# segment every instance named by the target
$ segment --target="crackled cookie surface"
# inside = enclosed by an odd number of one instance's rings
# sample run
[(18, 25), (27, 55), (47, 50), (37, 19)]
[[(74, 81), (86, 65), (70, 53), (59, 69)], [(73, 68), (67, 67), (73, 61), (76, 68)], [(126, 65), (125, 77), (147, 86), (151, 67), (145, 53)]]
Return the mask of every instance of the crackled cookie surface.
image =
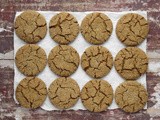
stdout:
[(66, 109), (71, 107), (75, 105), (79, 98), (80, 94), (80, 89), (76, 81), (71, 78), (67, 77), (68, 78), (62, 77), (60, 78), (59, 78), (53, 81), (50, 86), (48, 90), (48, 93), (51, 103), (58, 108), (62, 109)]
[(77, 36), (79, 32), (79, 25), (75, 17), (72, 15), (68, 13), (64, 12), (58, 14), (54, 16), (53, 16), (49, 24), (49, 30), (51, 38), (55, 41), (60, 44), (68, 44), (76, 39)]
[(99, 78), (103, 77), (107, 74), (108, 74), (111, 69), (113, 65), (113, 59), (111, 54), (105, 47), (99, 46), (92, 46), (88, 48), (87, 48), (83, 54), (81, 58), (81, 63), (82, 67), (86, 72), (89, 75), (94, 78)]
[(83, 20), (81, 26), (81, 32), (86, 41), (87, 41), (93, 44), (101, 44), (105, 42), (110, 36), (112, 32), (113, 26), (111, 21), (105, 14), (101, 13), (91, 13), (87, 15)]
[(121, 17), (118, 22), (116, 28), (116, 33), (120, 41), (124, 43), (126, 45), (130, 46), (134, 46), (138, 45), (145, 39), (147, 35), (149, 30), (149, 26), (147, 20), (142, 16), (134, 13), (130, 13), (128, 14), (127, 14)]
[(106, 81), (98, 79), (99, 80), (92, 80), (87, 83), (86, 84), (82, 89), (81, 94), (81, 99), (84, 106), (84, 107), (90, 111), (96, 112), (100, 112), (106, 110), (111, 103), (112, 103), (113, 97), (113, 90), (110, 84)]
[(47, 57), (45, 52), (42, 48), (37, 45), (33, 44), (29, 44), (25, 45), (18, 50), (16, 54), (15, 61), (17, 67), (20, 71), (22, 73), (27, 76), (34, 76), (41, 72), (45, 67), (47, 62)]
[(56, 74), (63, 77), (66, 77), (74, 73), (77, 69), (79, 65), (79, 61), (80, 61), (79, 55), (76, 50), (72, 47), (67, 45), (59, 45), (55, 47), (51, 50), (51, 51), (48, 58), (48, 63), (51, 70)]
[(45, 100), (47, 95), (47, 91), (45, 83), (40, 79), (36, 77), (27, 77), (23, 79), (19, 84), (16, 89), (16, 97), (17, 101), (21, 104), (20, 105), (26, 108), (36, 108), (41, 106)]
[(15, 31), (18, 37), (24, 41), (28, 43), (36, 43), (45, 37), (47, 30), (46, 22), (44, 17), (39, 13), (35, 11), (29, 10), (27, 11), (26, 11), (21, 14), (16, 18), (14, 26), (15, 27)]
[(146, 89), (139, 83), (135, 81), (126, 81), (128, 82), (124, 82), (118, 86), (115, 92), (115, 100), (117, 104), (120, 108), (126, 112), (136, 112), (142, 109), (145, 105), (147, 101), (148, 97), (148, 95)]
[(124, 79), (129, 80), (134, 80), (138, 78), (147, 71), (148, 64), (148, 60), (147, 56), (141, 49), (134, 47), (128, 47), (126, 48), (125, 48), (118, 52), (118, 54), (116, 56), (114, 64), (115, 64), (115, 67), (117, 71)]

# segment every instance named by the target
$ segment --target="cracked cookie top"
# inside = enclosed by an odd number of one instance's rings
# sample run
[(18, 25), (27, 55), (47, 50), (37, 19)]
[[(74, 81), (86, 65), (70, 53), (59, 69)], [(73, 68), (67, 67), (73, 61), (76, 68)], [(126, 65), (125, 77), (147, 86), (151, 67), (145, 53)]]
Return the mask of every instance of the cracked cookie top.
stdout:
[(47, 57), (45, 52), (42, 48), (37, 45), (33, 44), (29, 44), (25, 45), (18, 50), (15, 57), (15, 62), (17, 67), (20, 71), (22, 73), (27, 76), (35, 76), (41, 72), (45, 67), (47, 63)]
[(139, 111), (139, 110), (143, 109), (143, 108), (145, 105), (148, 99), (148, 94), (145, 88), (139, 83), (135, 81), (128, 81), (124, 82), (118, 86), (115, 92), (115, 100), (117, 104), (120, 108), (126, 112), (130, 112), (130, 113)]
[(58, 108), (63, 109), (67, 109), (75, 105), (79, 98), (80, 93), (80, 89), (76, 81), (71, 78), (67, 77), (68, 78), (62, 77), (60, 78), (58, 78), (52, 82), (48, 89), (48, 93), (51, 103)]
[(80, 61), (79, 55), (76, 50), (72, 47), (67, 45), (59, 45), (55, 47), (51, 50), (51, 51), (48, 58), (48, 63), (51, 70), (56, 74), (63, 77), (67, 77), (74, 73), (77, 69), (79, 65), (79, 61)]
[(147, 71), (148, 63), (148, 59), (146, 54), (141, 49), (134, 47), (128, 47), (126, 48), (125, 48), (119, 51), (117, 55), (116, 56), (114, 64), (117, 71), (124, 79), (129, 80), (136, 80), (138, 78)]
[(18, 37), (24, 41), (28, 43), (36, 43), (38, 42), (45, 37), (47, 30), (46, 22), (44, 17), (39, 13), (35, 11), (29, 10), (27, 11), (26, 11), (19, 15), (16, 19), (14, 25), (15, 31)]
[(49, 26), (49, 30), (51, 38), (56, 42), (60, 44), (68, 44), (73, 41), (75, 40), (78, 35), (79, 31), (79, 25), (75, 17), (72, 15), (68, 13), (64, 12), (60, 13), (56, 14), (58, 15), (53, 16), (51, 20), (50, 21)]
[(81, 97), (80, 95), (83, 104), (85, 108), (89, 110), (89, 111), (96, 112), (100, 112), (106, 110), (111, 103), (112, 103), (113, 97), (113, 90), (110, 84), (106, 81), (98, 79), (99, 80), (92, 80), (86, 83), (84, 87), (82, 88), (81, 93)]
[(26, 108), (36, 108), (41, 106), (45, 100), (47, 95), (47, 89), (45, 83), (40, 79), (36, 77), (27, 77), (23, 79), (19, 84), (16, 89), (16, 97), (17, 101), (21, 104), (20, 105)]
[(88, 43), (97, 44), (101, 44), (105, 42), (107, 40), (108, 40), (112, 32), (113, 28), (112, 22), (106, 15), (102, 13), (97, 13), (98, 12), (94, 13), (91, 13), (86, 16), (83, 20), (81, 26), (81, 32), (86, 41), (90, 42)]
[(125, 45), (130, 46), (134, 46), (138, 45), (145, 39), (147, 35), (149, 30), (149, 26), (147, 20), (142, 16), (138, 14), (132, 13), (128, 13), (130, 14), (127, 14), (121, 17), (118, 22), (116, 28), (116, 33), (120, 41), (124, 43)]
[(108, 50), (107, 48), (100, 46), (92, 46), (88, 48), (87, 48), (83, 54), (81, 58), (81, 63), (82, 67), (86, 72), (89, 75), (94, 78), (99, 78), (103, 77), (108, 74), (111, 69), (113, 65), (113, 59), (111, 54)]

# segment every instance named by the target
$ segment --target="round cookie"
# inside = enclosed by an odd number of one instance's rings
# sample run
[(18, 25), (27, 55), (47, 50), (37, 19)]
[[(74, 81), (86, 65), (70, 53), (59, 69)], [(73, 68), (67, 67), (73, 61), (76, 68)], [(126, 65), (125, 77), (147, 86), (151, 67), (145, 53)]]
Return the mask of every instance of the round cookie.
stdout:
[(125, 48), (119, 51), (117, 55), (116, 54), (115, 63), (114, 61), (115, 68), (117, 71), (124, 79), (129, 80), (136, 80), (138, 78), (147, 71), (148, 63), (148, 59), (146, 54), (140, 49), (136, 47), (128, 47), (126, 48)]
[(138, 14), (132, 13), (128, 13), (130, 14), (127, 14), (121, 17), (118, 22), (116, 28), (116, 32), (117, 36), (121, 42), (123, 42), (125, 45), (130, 46), (135, 46), (140, 44), (146, 37), (149, 31), (149, 26), (147, 20), (142, 16)]
[(111, 103), (112, 103), (113, 97), (113, 90), (110, 84), (106, 81), (98, 79), (99, 80), (92, 80), (86, 83), (84, 87), (82, 88), (81, 93), (81, 97), (80, 95), (83, 104), (85, 108), (89, 110), (89, 111), (96, 112), (100, 112), (106, 110)]
[(100, 46), (92, 46), (88, 48), (87, 48), (83, 54), (81, 58), (81, 65), (82, 67), (88, 75), (94, 78), (99, 78), (103, 77), (107, 74), (108, 74), (113, 65), (113, 59), (111, 54), (107, 49), (107, 48)]
[(107, 40), (108, 40), (112, 32), (113, 28), (112, 22), (109, 18), (109, 17), (102, 13), (95, 12), (97, 13), (91, 13), (86, 16), (83, 20), (81, 26), (81, 32), (86, 41), (90, 42), (88, 43), (97, 44), (101, 44), (105, 42)]
[(16, 18), (14, 25), (15, 31), (18, 37), (24, 41), (28, 43), (36, 43), (38, 42), (45, 37), (47, 30), (46, 22), (44, 17), (39, 13), (35, 11), (31, 10), (26, 10), (28, 11), (25, 11)]
[(76, 81), (71, 78), (67, 77), (68, 78), (62, 77), (60, 78), (58, 78), (52, 82), (48, 89), (48, 95), (51, 102), (54, 106), (60, 109), (67, 109), (75, 105), (79, 98), (80, 94), (80, 89)]
[(56, 74), (63, 77), (67, 77), (74, 73), (77, 69), (79, 65), (79, 61), (80, 61), (79, 55), (76, 50), (72, 47), (67, 45), (59, 45), (55, 47), (54, 47), (49, 54), (48, 61), (49, 66), (52, 71)]
[(16, 89), (16, 97), (17, 101), (21, 104), (20, 105), (26, 108), (36, 108), (41, 106), (45, 100), (47, 95), (47, 91), (45, 83), (40, 79), (36, 77), (27, 77), (23, 79), (19, 84)]
[(72, 15), (68, 13), (64, 12), (60, 13), (56, 14), (58, 15), (53, 16), (51, 20), (50, 21), (49, 26), (49, 30), (51, 38), (56, 42), (60, 44), (68, 44), (73, 41), (75, 40), (78, 35), (79, 31), (79, 25), (75, 17)]
[(145, 105), (148, 99), (148, 95), (146, 89), (139, 83), (135, 81), (128, 81), (124, 82), (117, 87), (115, 93), (115, 100), (117, 104), (120, 108), (126, 112), (130, 112), (130, 113), (139, 111), (139, 110), (143, 109), (143, 108)]
[(16, 54), (15, 61), (17, 67), (20, 71), (22, 73), (27, 76), (35, 76), (41, 72), (45, 67), (47, 63), (47, 57), (45, 52), (42, 48), (37, 45), (33, 44), (29, 44), (25, 45), (18, 50)]

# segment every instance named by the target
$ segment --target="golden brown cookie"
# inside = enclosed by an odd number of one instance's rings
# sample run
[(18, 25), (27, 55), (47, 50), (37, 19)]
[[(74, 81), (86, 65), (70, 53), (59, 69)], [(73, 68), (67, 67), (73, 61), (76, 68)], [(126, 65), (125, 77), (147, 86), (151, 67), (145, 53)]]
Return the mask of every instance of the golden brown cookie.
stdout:
[(88, 48), (87, 48), (83, 54), (81, 58), (81, 63), (82, 67), (86, 72), (89, 75), (94, 78), (99, 78), (103, 77), (107, 74), (108, 74), (111, 69), (113, 65), (113, 59), (111, 54), (108, 50), (107, 48), (100, 46), (92, 46)]
[(115, 92), (115, 100), (117, 104), (120, 108), (126, 112), (130, 112), (130, 113), (139, 111), (139, 110), (143, 109), (143, 108), (145, 105), (148, 99), (148, 95), (146, 89), (139, 83), (135, 81), (128, 81), (124, 82), (118, 86)]
[(48, 61), (49, 66), (52, 71), (56, 74), (60, 76), (65, 77), (69, 76), (74, 73), (77, 69), (79, 65), (79, 61), (80, 61), (79, 55), (76, 50), (72, 47), (67, 45), (59, 45), (55, 47), (54, 47), (49, 54)]
[(60, 109), (66, 109), (71, 107), (75, 105), (79, 98), (80, 94), (80, 89), (76, 81), (71, 78), (67, 77), (68, 78), (62, 77), (61, 78), (57, 78), (57, 79), (53, 81), (49, 87), (48, 92), (49, 98), (52, 104), (56, 107)]
[(81, 32), (86, 41), (87, 41), (93, 44), (101, 44), (105, 42), (107, 40), (108, 40), (112, 32), (113, 28), (112, 22), (107, 15), (104, 15), (106, 14), (95, 12), (97, 13), (91, 13), (86, 16), (83, 20), (81, 26)]
[(146, 54), (141, 49), (134, 47), (128, 47), (126, 48), (125, 48), (119, 51), (117, 55), (116, 56), (114, 64), (117, 71), (124, 79), (129, 80), (136, 80), (138, 78), (147, 71), (148, 63), (148, 59)]
[(56, 14), (58, 15), (53, 16), (51, 20), (50, 21), (49, 26), (49, 30), (51, 38), (56, 42), (60, 44), (68, 44), (73, 41), (75, 40), (78, 35), (79, 31), (79, 25), (75, 17), (72, 15), (68, 13), (64, 12), (60, 13)]
[(121, 17), (118, 22), (116, 28), (116, 33), (120, 41), (124, 43), (125, 45), (130, 46), (134, 46), (138, 45), (145, 39), (147, 35), (149, 30), (149, 26), (147, 20), (142, 16), (138, 14), (132, 13), (128, 13), (130, 14), (127, 14)]
[(20, 105), (26, 108), (36, 108), (41, 106), (45, 100), (47, 95), (47, 91), (45, 83), (40, 79), (36, 77), (27, 77), (23, 79), (19, 84), (16, 89), (16, 97), (17, 101), (21, 104)]
[(35, 76), (41, 72), (45, 67), (47, 62), (47, 57), (45, 52), (40, 46), (33, 44), (28, 44), (23, 46), (17, 51), (15, 59), (15, 62), (17, 67), (20, 71), (22, 73), (27, 76)]
[(15, 30), (16, 33), (19, 38), (28, 43), (36, 43), (38, 42), (45, 37), (47, 30), (46, 22), (44, 17), (39, 13), (35, 11), (31, 10), (26, 10), (28, 11), (25, 11), (17, 17), (14, 24)]
[(81, 93), (81, 97), (80, 95), (83, 104), (85, 108), (89, 110), (90, 111), (96, 112), (100, 112), (106, 110), (111, 103), (112, 103), (113, 97), (113, 90), (110, 84), (106, 81), (98, 79), (99, 80), (92, 80), (86, 83), (84, 87), (82, 88)]

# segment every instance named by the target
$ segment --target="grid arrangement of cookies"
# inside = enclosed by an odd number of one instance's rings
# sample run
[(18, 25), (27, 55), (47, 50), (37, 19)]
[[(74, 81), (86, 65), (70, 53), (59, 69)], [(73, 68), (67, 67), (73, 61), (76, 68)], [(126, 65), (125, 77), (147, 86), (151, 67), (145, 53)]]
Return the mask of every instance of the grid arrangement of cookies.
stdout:
[[(76, 19), (72, 14), (65, 12), (58, 13), (51, 18), (48, 29), (47, 27), (45, 18), (39, 13), (28, 9), (18, 16), (15, 21), (15, 30), (16, 34), (19, 38), (27, 43), (18, 50), (15, 57), (15, 63), (20, 72), (26, 76), (19, 84), (16, 89), (16, 98), (20, 104), (22, 106), (26, 108), (36, 108), (42, 105), (48, 95), (51, 103), (56, 107), (60, 109), (67, 109), (75, 105), (79, 98), (80, 98), (85, 108), (90, 111), (97, 112), (106, 111), (114, 99), (119, 107), (126, 112), (136, 112), (142, 109), (146, 103), (148, 98), (147, 90), (141, 84), (136, 81), (139, 77), (147, 71), (148, 61), (147, 54), (136, 46), (142, 43), (148, 34), (149, 28), (147, 20), (141, 15), (134, 13), (130, 13), (123, 16), (119, 19), (116, 28), (116, 35), (121, 42), (127, 47), (119, 51), (114, 60), (109, 50), (101, 45), (107, 41), (112, 33), (113, 29), (112, 22), (108, 16), (99, 12), (89, 13), (83, 20), (80, 27)], [(113, 66), (114, 65), (117, 72), (125, 81), (118, 86), (114, 94), (112, 87), (106, 80), (100, 79), (109, 73)], [(80, 63), (84, 71), (93, 79), (86, 83), (80, 91), (78, 83), (70, 77), (78, 68)], [(78, 52), (72, 47), (68, 45), (75, 40), (79, 33), (80, 32), (86, 41), (92, 45), (84, 51), (83, 55), (79, 56)], [(51, 50), (48, 56), (42, 48), (36, 44), (44, 38), (47, 32), (49, 28), (50, 37), (59, 44)], [(47, 64), (48, 64), (51, 71), (60, 77), (52, 81), (48, 89), (45, 84), (40, 78), (36, 77), (38, 74), (42, 72)]]

